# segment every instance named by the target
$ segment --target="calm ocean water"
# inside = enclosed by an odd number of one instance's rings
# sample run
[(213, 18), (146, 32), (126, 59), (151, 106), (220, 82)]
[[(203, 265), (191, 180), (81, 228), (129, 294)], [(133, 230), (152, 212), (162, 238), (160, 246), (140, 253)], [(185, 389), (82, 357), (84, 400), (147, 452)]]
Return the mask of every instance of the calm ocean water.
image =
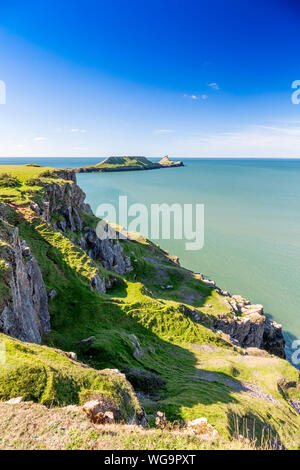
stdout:
[[(184, 240), (157, 240), (161, 246), (180, 257), (182, 265), (198, 272), (202, 272), (216, 281), (217, 285), (233, 293), (238, 293), (250, 299), (252, 303), (262, 303), (266, 310), (275, 320), (283, 325), (288, 345), (287, 353), (290, 357), (290, 346), (293, 339), (300, 339), (300, 212), (299, 208), (300, 196), (300, 160), (216, 159), (184, 159), (185, 167), (154, 171), (96, 174), (78, 174), (78, 182), (87, 195), (87, 200), (95, 211), (101, 202), (110, 202), (117, 205), (118, 195), (128, 195), (128, 203), (139, 202), (148, 206), (152, 203), (203, 203), (205, 207), (205, 247), (199, 251), (186, 251)], [(32, 161), (45, 165), (61, 167), (73, 167), (99, 162), (100, 158), (22, 158), (8, 159), (0, 158), (0, 163), (22, 164)]]

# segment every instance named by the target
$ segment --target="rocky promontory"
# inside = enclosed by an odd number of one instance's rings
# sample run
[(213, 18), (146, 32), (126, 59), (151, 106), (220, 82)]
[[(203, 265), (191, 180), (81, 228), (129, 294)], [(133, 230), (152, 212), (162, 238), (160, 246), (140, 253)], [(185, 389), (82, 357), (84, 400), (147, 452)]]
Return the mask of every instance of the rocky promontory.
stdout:
[(121, 157), (108, 157), (103, 161), (98, 164), (92, 166), (88, 166), (76, 168), (73, 170), (77, 173), (104, 172), (136, 171), (158, 169), (184, 166), (182, 161), (171, 161), (168, 156), (164, 156), (159, 162), (152, 162), (145, 157), (140, 156), (134, 157), (123, 156)]

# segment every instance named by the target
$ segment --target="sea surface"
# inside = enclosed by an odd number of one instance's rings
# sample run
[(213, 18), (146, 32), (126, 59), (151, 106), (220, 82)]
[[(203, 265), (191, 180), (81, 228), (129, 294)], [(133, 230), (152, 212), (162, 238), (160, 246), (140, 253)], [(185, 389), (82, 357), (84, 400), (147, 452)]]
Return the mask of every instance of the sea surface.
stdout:
[[(280, 159), (183, 159), (185, 167), (149, 171), (116, 173), (78, 174), (78, 181), (94, 211), (102, 202), (111, 203), (117, 208), (119, 195), (127, 195), (129, 204), (143, 202), (150, 210), (150, 205), (154, 203), (205, 204), (205, 223), (204, 228), (205, 238), (204, 247), (197, 251), (186, 251), (185, 240), (153, 240), (172, 254), (179, 256), (182, 266), (204, 274), (216, 281), (217, 285), (234, 294), (238, 293), (249, 299), (253, 303), (262, 303), (266, 311), (273, 319), (282, 324), (287, 342), (287, 352), (290, 359), (292, 351), (291, 344), (294, 339), (300, 339), (300, 160)], [(73, 167), (98, 163), (103, 158), (0, 158), (0, 164), (20, 164), (34, 162), (48, 166), (61, 167)]]

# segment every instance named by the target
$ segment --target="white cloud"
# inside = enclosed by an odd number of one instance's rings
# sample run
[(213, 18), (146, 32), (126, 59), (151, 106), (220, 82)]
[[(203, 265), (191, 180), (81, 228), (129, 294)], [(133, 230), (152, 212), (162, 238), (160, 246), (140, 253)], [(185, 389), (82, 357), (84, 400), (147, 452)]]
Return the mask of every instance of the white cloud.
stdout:
[(85, 151), (89, 149), (86, 147), (73, 147), (72, 150), (79, 151)]
[(80, 133), (78, 132), (82, 133), (86, 133), (86, 129), (74, 128), (72, 128), (71, 131), (73, 133)]
[(208, 98), (208, 95), (204, 94), (199, 95), (191, 94), (193, 95), (183, 94), (184, 98), (187, 98), (195, 100), (201, 99), (204, 100)]
[(300, 136), (300, 127), (291, 128), (287, 127), (281, 127), (263, 126), (257, 126), (258, 128), (273, 132), (273, 133), (289, 135), (294, 136)]
[(153, 132), (156, 134), (168, 134), (173, 132), (172, 130), (168, 129), (158, 129)]
[(215, 82), (211, 82), (213, 83), (208, 84), (209, 87), (215, 90), (219, 90), (220, 89), (218, 84)]
[(43, 142), (48, 140), (47, 138), (42, 136), (37, 136), (39, 137), (35, 137), (34, 140), (34, 141), (39, 142)]
[(248, 126), (243, 129), (223, 132), (206, 134), (202, 133), (194, 134), (187, 134), (178, 139), (177, 144), (176, 155), (191, 155), (219, 157), (271, 157), (283, 158), (288, 157), (300, 157), (300, 128), (295, 126), (288, 128), (275, 127), (271, 126), (257, 126)]

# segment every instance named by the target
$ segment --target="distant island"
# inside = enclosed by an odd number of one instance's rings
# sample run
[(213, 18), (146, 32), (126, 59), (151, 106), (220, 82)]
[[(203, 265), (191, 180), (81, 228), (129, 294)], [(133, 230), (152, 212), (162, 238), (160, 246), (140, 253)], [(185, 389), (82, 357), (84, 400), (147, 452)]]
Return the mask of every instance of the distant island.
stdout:
[(95, 165), (75, 168), (74, 170), (76, 173), (97, 172), (129, 171), (144, 170), (150, 170), (155, 169), (175, 167), (184, 166), (182, 161), (171, 161), (166, 154), (160, 161), (156, 163), (151, 161), (145, 157), (141, 156), (126, 156), (108, 157), (103, 161)]

